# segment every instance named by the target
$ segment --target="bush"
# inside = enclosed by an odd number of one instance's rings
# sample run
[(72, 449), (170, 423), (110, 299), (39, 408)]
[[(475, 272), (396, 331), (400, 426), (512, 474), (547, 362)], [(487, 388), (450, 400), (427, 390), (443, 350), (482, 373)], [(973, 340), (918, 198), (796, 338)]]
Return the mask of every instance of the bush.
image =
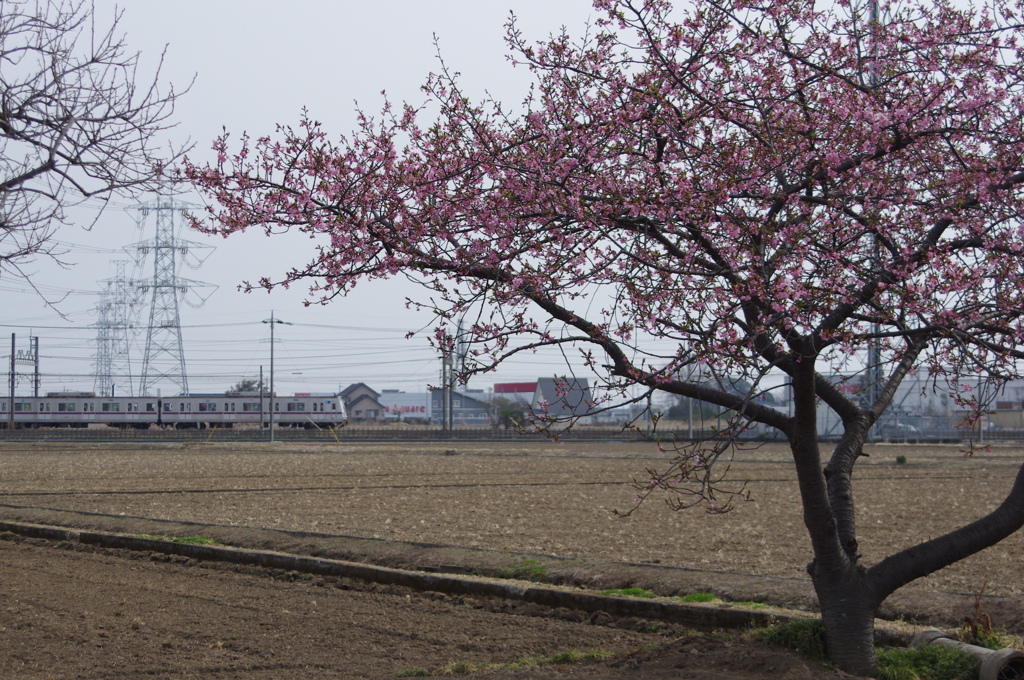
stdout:
[(824, 631), (824, 625), (819, 619), (801, 619), (792, 622), (770, 627), (763, 630), (761, 637), (765, 642), (789, 648), (814, 660), (821, 662), (826, 662), (826, 657)]

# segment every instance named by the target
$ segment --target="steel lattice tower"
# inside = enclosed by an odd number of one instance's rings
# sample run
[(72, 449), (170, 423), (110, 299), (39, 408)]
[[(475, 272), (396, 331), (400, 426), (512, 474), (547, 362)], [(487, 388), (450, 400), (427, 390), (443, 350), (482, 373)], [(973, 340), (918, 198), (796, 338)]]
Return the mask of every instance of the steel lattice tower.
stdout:
[(98, 319), (95, 325), (97, 329), (96, 352), (94, 359), (94, 390), (97, 394), (113, 396), (115, 391), (120, 395), (134, 396), (134, 388), (131, 361), (132, 332), (136, 325), (139, 301), (136, 281), (126, 275), (127, 260), (114, 261), (116, 272), (114, 277), (100, 282), (106, 285), (100, 301), (96, 307)]
[[(140, 227), (150, 213), (155, 215), (156, 234), (154, 240), (137, 243), (132, 246), (140, 259), (153, 253), (153, 276), (150, 281), (138, 283), (142, 295), (150, 297), (150, 306), (138, 393), (142, 395), (150, 394), (159, 383), (166, 381), (176, 384), (183, 395), (189, 392), (180, 320), (180, 301), (190, 290), (208, 285), (179, 277), (179, 272), (191, 251), (210, 247), (178, 239), (175, 232), (175, 215), (181, 216), (185, 211), (196, 206), (166, 197), (160, 197), (155, 201), (133, 207), (138, 211)], [(191, 266), (198, 267), (202, 260), (193, 256), (194, 262)]]
[(102, 293), (102, 298), (95, 308), (98, 315), (98, 319), (95, 325), (97, 332), (94, 358), (93, 362), (94, 372), (94, 392), (99, 395), (109, 396), (109, 390), (113, 380), (111, 335), (113, 325), (111, 321), (113, 302), (112, 292), (108, 289)]
[(141, 305), (136, 281), (126, 275), (127, 260), (114, 261), (117, 273), (112, 281), (114, 295), (111, 318), (112, 325), (111, 338), (111, 365), (113, 381), (121, 386), (121, 393), (134, 396), (133, 374), (131, 360), (131, 347)]

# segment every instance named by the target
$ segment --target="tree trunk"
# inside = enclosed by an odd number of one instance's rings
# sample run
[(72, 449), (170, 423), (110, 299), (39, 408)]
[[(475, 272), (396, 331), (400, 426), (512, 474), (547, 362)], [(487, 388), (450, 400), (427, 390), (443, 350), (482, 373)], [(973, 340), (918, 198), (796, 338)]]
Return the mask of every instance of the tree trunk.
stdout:
[(859, 570), (854, 569), (854, 574), (848, 574), (838, 580), (819, 578), (812, 574), (825, 631), (826, 647), (828, 659), (844, 671), (855, 675), (864, 676), (872, 675), (875, 669), (874, 632), (875, 605), (872, 592), (866, 586)]

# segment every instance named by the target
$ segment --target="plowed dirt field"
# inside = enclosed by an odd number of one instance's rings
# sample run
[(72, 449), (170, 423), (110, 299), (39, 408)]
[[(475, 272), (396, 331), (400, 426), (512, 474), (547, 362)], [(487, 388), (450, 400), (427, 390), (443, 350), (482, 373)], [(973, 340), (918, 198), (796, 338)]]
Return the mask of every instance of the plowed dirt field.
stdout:
[[(656, 498), (625, 519), (612, 511), (630, 509), (636, 494), (630, 480), (644, 480), (648, 468), (664, 465), (666, 456), (648, 444), (570, 443), (459, 444), (366, 444), (357, 446), (205, 445), (159, 447), (0, 445), (0, 518), (146, 534), (209, 536), (230, 544), (310, 553), (409, 568), (506, 574), (594, 588), (641, 585), (666, 596), (707, 590), (722, 597), (814, 608), (804, 566), (810, 557), (792, 474), (782, 447), (738, 452), (729, 475), (750, 490), (752, 499), (725, 516), (670, 511)], [(391, 677), (410, 668), (439, 668), (451, 663), (508, 663), (519, 657), (543, 657), (568, 649), (604, 649), (619, 654), (612, 662), (524, 671), (531, 677), (649, 677), (705, 677), (741, 679), (823, 677), (825, 672), (781, 651), (717, 638), (679, 637), (683, 631), (645, 621), (619, 621), (569, 612), (539, 611), (350, 583), (342, 584), (115, 551), (90, 550), (15, 538), (0, 542), (0, 583), (5, 596), (0, 618), (0, 664), (11, 677)], [(1020, 449), (996, 448), (966, 456), (959, 446), (875, 446), (855, 474), (860, 540), (866, 563), (977, 518), (1001, 502), (1023, 457)], [(1024, 629), (1024, 536), (1019, 532), (1000, 545), (905, 588), (889, 599), (884, 614), (951, 626), (972, 611), (976, 595), (1001, 628)]]

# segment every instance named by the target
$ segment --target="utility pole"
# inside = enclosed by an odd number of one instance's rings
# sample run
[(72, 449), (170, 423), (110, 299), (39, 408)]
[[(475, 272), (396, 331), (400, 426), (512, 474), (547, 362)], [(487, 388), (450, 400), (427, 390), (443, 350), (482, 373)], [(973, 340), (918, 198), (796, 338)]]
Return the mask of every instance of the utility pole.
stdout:
[(39, 398), (40, 378), (40, 368), (39, 345), (39, 336), (34, 336), (33, 341), (34, 379), (33, 381), (34, 389), (34, 397)]
[(8, 429), (13, 430), (15, 426), (14, 415), (14, 404), (15, 394), (16, 374), (15, 370), (16, 364), (16, 334), (12, 332), (11, 346), (9, 384), (10, 390), (10, 399), (8, 413)]
[(270, 414), (269, 423), (269, 442), (274, 443), (274, 420), (276, 401), (276, 397), (274, 385), (274, 328), (276, 324), (293, 325), (275, 318), (272, 310), (271, 319), (262, 321), (270, 325), (270, 374), (269, 378), (270, 382), (269, 388), (270, 394), (270, 403), (269, 410)]
[(449, 378), (451, 363), (451, 358), (449, 354), (443, 354), (442, 359), (441, 386), (441, 416), (442, 432), (449, 432)]
[[(874, 405), (880, 396), (882, 388), (882, 353), (879, 324), (875, 322), (870, 326), (872, 337), (868, 348), (867, 383), (867, 404), (868, 408)], [(868, 85), (872, 90), (877, 87), (879, 81), (878, 66), (878, 46), (877, 33), (879, 26), (879, 4), (877, 0), (868, 0), (868, 52), (869, 56), (868, 73)], [(876, 220), (876, 231), (873, 237), (871, 261), (874, 276), (879, 276), (882, 262), (880, 241), (878, 237)]]

